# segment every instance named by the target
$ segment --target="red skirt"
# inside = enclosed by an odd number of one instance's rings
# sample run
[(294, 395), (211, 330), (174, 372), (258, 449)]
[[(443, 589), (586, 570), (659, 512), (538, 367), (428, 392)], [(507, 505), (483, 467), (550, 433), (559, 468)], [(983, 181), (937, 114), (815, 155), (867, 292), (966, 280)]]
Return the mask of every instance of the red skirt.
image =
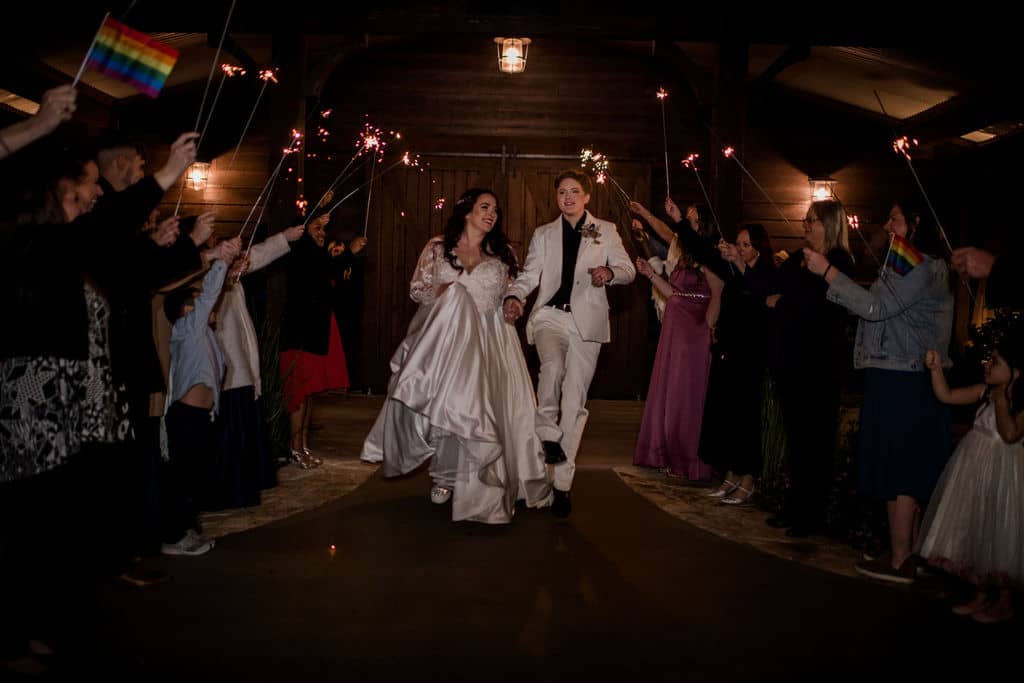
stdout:
[(332, 389), (343, 389), (349, 387), (349, 379), (345, 355), (335, 318), (332, 312), (328, 353), (325, 357), (300, 350), (288, 350), (280, 353), (279, 373), (283, 382), (288, 413), (296, 412), (308, 396)]

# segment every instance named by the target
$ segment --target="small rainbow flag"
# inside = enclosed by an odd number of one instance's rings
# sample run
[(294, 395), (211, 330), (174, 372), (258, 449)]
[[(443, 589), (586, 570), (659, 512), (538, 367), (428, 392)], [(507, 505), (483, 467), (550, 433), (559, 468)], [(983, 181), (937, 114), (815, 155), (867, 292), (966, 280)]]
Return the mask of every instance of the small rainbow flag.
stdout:
[(158, 95), (178, 59), (178, 51), (120, 22), (108, 17), (101, 27), (87, 56), (87, 66), (115, 79), (126, 83), (153, 98)]
[(924, 260), (923, 254), (918, 250), (907, 240), (893, 233), (892, 239), (886, 260), (886, 266), (903, 277)]

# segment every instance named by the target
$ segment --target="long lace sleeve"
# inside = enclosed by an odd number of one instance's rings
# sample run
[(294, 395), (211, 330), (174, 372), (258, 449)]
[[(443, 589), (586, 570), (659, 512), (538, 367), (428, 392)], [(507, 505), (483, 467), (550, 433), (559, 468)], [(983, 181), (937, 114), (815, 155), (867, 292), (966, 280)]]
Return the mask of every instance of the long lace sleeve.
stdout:
[(438, 271), (440, 262), (443, 258), (443, 244), (440, 239), (436, 238), (428, 242), (420, 257), (410, 284), (410, 297), (420, 305), (433, 303), (442, 288)]

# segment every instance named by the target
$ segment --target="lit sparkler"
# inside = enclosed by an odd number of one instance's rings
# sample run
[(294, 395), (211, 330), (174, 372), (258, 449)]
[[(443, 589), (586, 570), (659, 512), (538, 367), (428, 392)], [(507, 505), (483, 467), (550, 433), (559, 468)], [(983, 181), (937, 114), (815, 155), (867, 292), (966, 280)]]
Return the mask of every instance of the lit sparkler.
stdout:
[(278, 79), (274, 69), (263, 69), (258, 72), (258, 77), (263, 82), (248, 119), (243, 129), (238, 142), (230, 160), (228, 168), (231, 168), (254, 117), (268, 84), (272, 82), (277, 85)]

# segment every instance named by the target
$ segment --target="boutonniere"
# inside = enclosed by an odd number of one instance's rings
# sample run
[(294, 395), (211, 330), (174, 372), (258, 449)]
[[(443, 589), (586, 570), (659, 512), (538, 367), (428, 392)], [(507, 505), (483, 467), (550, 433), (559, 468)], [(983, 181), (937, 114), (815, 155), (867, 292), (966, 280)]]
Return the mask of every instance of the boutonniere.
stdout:
[(599, 238), (600, 234), (599, 228), (593, 223), (586, 225), (581, 228), (581, 233), (584, 238), (592, 239), (594, 244), (600, 244)]

